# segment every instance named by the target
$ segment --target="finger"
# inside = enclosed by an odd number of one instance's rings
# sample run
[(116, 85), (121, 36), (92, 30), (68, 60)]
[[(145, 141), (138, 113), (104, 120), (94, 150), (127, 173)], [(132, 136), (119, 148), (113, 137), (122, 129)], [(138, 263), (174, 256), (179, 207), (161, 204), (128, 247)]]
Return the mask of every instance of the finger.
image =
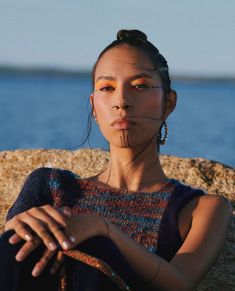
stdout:
[(32, 275), (35, 277), (39, 276), (43, 271), (47, 265), (48, 263), (52, 258), (55, 254), (55, 251), (53, 251), (45, 250), (45, 251), (41, 259), (37, 262), (32, 271)]
[[(53, 235), (57, 240), (62, 248), (66, 250), (72, 247), (72, 244), (74, 240), (73, 237), (70, 238), (57, 222), (46, 212), (44, 208), (39, 208), (34, 211), (34, 215), (37, 215), (38, 218), (44, 221), (48, 229)], [(50, 250), (54, 250), (52, 249), (50, 248)]]
[(17, 253), (15, 257), (17, 261), (22, 261), (34, 250), (39, 246), (41, 242), (40, 239), (37, 238), (31, 241), (25, 242), (24, 244)]
[(77, 246), (76, 245), (77, 243), (76, 238), (74, 234), (74, 232), (72, 228), (70, 227), (69, 227), (64, 230), (67, 236), (68, 237), (69, 237), (71, 244), (70, 242), (71, 247)]
[(60, 251), (59, 251), (56, 256), (54, 261), (51, 267), (50, 272), (51, 274), (55, 274), (58, 271), (64, 260), (64, 254)]
[(9, 239), (9, 243), (12, 244), (16, 244), (20, 242), (21, 240), (22, 242), (22, 238), (16, 233), (12, 235)]
[[(57, 244), (53, 238), (53, 236), (57, 239), (63, 249), (67, 250), (72, 246), (68, 238), (57, 223), (42, 209), (40, 209), (35, 207), (23, 213), (12, 219), (11, 226), (19, 236), (25, 240), (31, 241), (33, 237), (29, 230), (29, 228), (34, 231), (36, 235), (40, 238), (49, 250), (53, 251), (57, 249)], [(42, 219), (40, 221), (39, 217)], [(51, 232), (53, 233), (52, 236)]]
[(11, 229), (14, 229), (17, 235), (23, 239), (27, 241), (29, 241), (33, 239), (33, 236), (26, 224), (22, 222), (22, 221), (17, 218), (15, 219), (14, 220), (14, 228), (13, 225)]
[(29, 212), (26, 212), (22, 219), (24, 220), (23, 223), (20, 220), (15, 228), (15, 232), (21, 237), (24, 238), (26, 237), (25, 232), (27, 231), (27, 227), (26, 226), (30, 227), (35, 233), (43, 242), (50, 251), (56, 250), (57, 246), (56, 243), (52, 237), (44, 222), (39, 220), (39, 219), (34, 217), (29, 214)]
[[(69, 220), (66, 214), (60, 211), (58, 210), (60, 209), (55, 209), (53, 206), (49, 205), (45, 205), (40, 207), (40, 209), (42, 209), (51, 217), (58, 223), (63, 227), (67, 227), (69, 224)], [(65, 207), (66, 209), (67, 212), (69, 208), (69, 207)]]

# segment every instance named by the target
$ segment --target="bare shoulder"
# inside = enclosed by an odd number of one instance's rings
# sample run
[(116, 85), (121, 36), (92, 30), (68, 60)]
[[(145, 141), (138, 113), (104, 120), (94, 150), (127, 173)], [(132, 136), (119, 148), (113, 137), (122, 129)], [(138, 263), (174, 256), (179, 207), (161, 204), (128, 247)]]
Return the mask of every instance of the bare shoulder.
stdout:
[(210, 212), (220, 211), (219, 212), (220, 215), (224, 213), (231, 216), (232, 214), (233, 209), (231, 204), (229, 200), (226, 198), (222, 196), (214, 194), (208, 194), (206, 195), (198, 196), (193, 199), (185, 205), (180, 214), (184, 219), (187, 217), (191, 224), (192, 219), (197, 217), (201, 215), (206, 215)]
[(209, 194), (208, 195), (198, 196), (193, 199), (185, 205), (179, 214), (178, 223), (178, 228), (182, 239), (184, 242), (192, 226), (193, 219), (195, 219), (194, 221), (202, 216), (208, 216), (212, 217), (212, 214), (222, 216), (231, 216), (232, 211), (232, 207), (229, 201), (222, 196)]
[(191, 233), (197, 233), (202, 235), (203, 231), (207, 231), (207, 237), (210, 236), (212, 237), (220, 235), (225, 238), (233, 213), (233, 209), (231, 204), (229, 200), (222, 196), (211, 194), (201, 196), (198, 200), (197, 204), (192, 213), (192, 222)]
[(229, 200), (226, 198), (222, 196), (213, 194), (207, 194), (209, 195), (205, 195), (198, 197), (196, 206), (194, 209), (193, 214), (193, 218), (195, 218), (202, 214), (205, 215), (209, 215), (209, 213), (218, 213), (218, 215), (227, 214), (229, 218), (230, 216), (231, 218), (233, 209), (231, 204)]

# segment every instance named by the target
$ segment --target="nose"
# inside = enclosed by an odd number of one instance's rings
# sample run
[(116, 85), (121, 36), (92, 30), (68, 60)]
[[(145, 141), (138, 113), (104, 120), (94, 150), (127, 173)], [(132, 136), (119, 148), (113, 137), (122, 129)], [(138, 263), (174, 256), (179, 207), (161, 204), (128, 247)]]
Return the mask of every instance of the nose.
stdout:
[(115, 110), (121, 110), (119, 109), (126, 110), (127, 110), (131, 108), (132, 107), (128, 92), (127, 91), (125, 88), (119, 88), (121, 89), (117, 90), (117, 94), (114, 95), (116, 96), (113, 96), (112, 108)]
[(112, 108), (116, 110), (122, 109), (126, 110), (129, 109), (130, 105), (128, 104), (123, 104), (121, 105), (113, 105)]

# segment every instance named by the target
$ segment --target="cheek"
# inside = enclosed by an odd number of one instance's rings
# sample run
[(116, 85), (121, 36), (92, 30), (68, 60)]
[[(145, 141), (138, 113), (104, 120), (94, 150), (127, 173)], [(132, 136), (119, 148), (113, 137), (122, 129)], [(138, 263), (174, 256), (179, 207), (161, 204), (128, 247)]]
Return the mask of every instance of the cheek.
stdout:
[(108, 107), (108, 102), (104, 102), (104, 101), (97, 98), (94, 99), (93, 107), (94, 105), (94, 110), (98, 118), (101, 116), (102, 118), (107, 114), (109, 110), (108, 111), (109, 105)]
[(101, 100), (97, 98), (98, 99), (94, 99), (94, 111), (96, 115), (97, 120), (99, 125), (100, 130), (104, 133), (104, 131), (110, 130), (110, 124), (113, 119), (112, 114), (112, 112), (110, 108), (110, 104), (104, 100)]
[[(105, 139), (109, 142), (113, 142), (114, 141), (110, 139), (113, 139), (114, 133), (112, 128), (110, 124), (112, 119), (111, 113), (110, 111), (110, 107), (108, 103), (109, 102), (104, 102), (104, 100), (101, 100), (97, 98), (98, 99), (94, 99), (94, 111), (96, 115), (98, 123), (99, 128)], [(117, 143), (118, 145), (118, 142), (114, 142)]]
[(150, 115), (154, 115), (160, 117), (162, 117), (161, 116), (163, 109), (163, 97), (161, 96), (152, 96), (154, 97), (150, 97), (147, 101), (143, 102), (142, 106), (140, 107), (143, 111), (144, 112), (149, 114)]

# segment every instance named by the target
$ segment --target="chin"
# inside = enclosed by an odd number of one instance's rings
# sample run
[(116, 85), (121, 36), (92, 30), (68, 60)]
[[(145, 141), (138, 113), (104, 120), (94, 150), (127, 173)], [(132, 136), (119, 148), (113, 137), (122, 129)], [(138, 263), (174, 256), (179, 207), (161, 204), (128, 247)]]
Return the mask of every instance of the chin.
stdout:
[(143, 149), (151, 143), (153, 143), (151, 141), (152, 139), (154, 143), (156, 143), (154, 138), (154, 141), (152, 136), (143, 136), (143, 131), (141, 134), (133, 133), (129, 133), (129, 131), (125, 131), (121, 130), (120, 131), (113, 134), (105, 134), (103, 131), (103, 134), (105, 138), (110, 145), (110, 147), (113, 146), (119, 148), (139, 149)]

